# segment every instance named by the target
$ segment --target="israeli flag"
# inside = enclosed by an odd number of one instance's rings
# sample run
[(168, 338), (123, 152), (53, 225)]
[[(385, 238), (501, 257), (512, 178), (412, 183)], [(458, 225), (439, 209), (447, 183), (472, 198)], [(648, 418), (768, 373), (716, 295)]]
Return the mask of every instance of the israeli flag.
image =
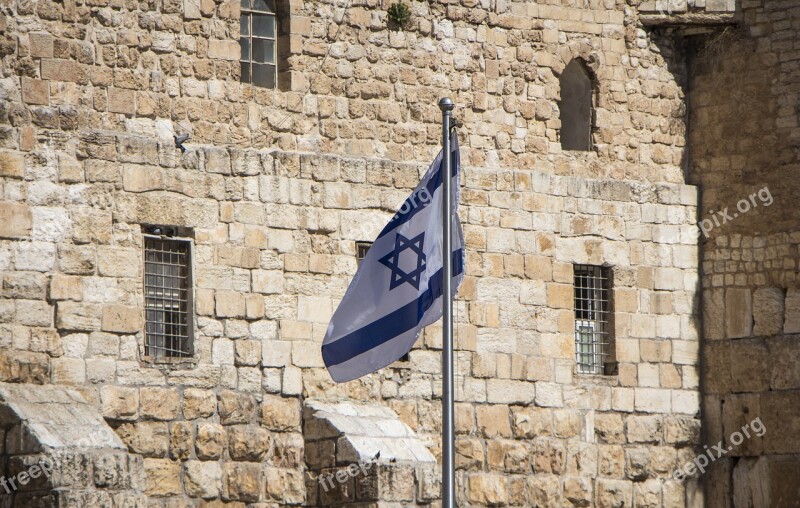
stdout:
[[(379, 235), (365, 256), (329, 325), (322, 346), (322, 357), (333, 379), (338, 382), (350, 381), (376, 371), (392, 363), (410, 351), (422, 329), (442, 317), (442, 255), (442, 155), (441, 150), (419, 184)], [(458, 216), (460, 160), (457, 137), (453, 132), (451, 140), (453, 209), (451, 214), (453, 298), (463, 278), (465, 254), (462, 230)]]

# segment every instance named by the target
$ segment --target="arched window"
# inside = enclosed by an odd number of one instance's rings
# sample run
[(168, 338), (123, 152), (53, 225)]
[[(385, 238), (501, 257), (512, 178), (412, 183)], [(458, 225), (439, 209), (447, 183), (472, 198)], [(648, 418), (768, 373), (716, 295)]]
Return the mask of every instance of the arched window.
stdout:
[(566, 67), (560, 77), (560, 85), (561, 99), (559, 103), (561, 126), (560, 137), (563, 150), (578, 150), (587, 151), (591, 149), (592, 145), (591, 133), (592, 129), (593, 86), (592, 76), (582, 60), (574, 59)]

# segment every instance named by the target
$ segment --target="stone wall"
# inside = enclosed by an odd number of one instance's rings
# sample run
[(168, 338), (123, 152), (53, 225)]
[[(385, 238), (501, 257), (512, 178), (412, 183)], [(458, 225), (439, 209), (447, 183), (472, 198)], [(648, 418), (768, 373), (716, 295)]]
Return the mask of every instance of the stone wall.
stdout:
[[(439, 328), (427, 329), (408, 362), (345, 385), (334, 386), (322, 365), (319, 347), (328, 320), (356, 268), (355, 241), (372, 240), (435, 154), (440, 132), (437, 99), (447, 92), (456, 101), (465, 170), (461, 207), (467, 246), (467, 275), (457, 303), (458, 496), (463, 505), (541, 504), (676, 506), (697, 500), (696, 483), (672, 480), (672, 469), (692, 456), (699, 429), (697, 298), (696, 189), (683, 183), (685, 147), (684, 68), (682, 47), (644, 31), (634, 10), (620, 0), (559, 5), (525, 2), (411, 3), (414, 17), (405, 31), (386, 30), (384, 6), (373, 3), (289, 2), (288, 88), (273, 92), (237, 82), (238, 2), (125, 2), (94, 0), (87, 2), (12, 2), (4, 6), (0, 100), (0, 348), (0, 377), (6, 381), (71, 385), (96, 406), (132, 452), (143, 456), (151, 506), (219, 501), (297, 505), (306, 500), (302, 403), (305, 398), (386, 403), (438, 456), (440, 415)], [(141, 223), (190, 227), (193, 233), (196, 329), (194, 361), (178, 366), (153, 365), (144, 359)], [(613, 265), (617, 375), (585, 376), (574, 373), (572, 263)], [(573, 57), (584, 57), (597, 78), (593, 151), (561, 152), (558, 136), (558, 74)], [(171, 132), (191, 132), (185, 155), (173, 146)]]
[[(798, 468), (800, 456), (796, 438), (800, 389), (797, 377), (798, 290), (797, 179), (793, 176), (798, 167), (796, 140), (799, 131), (796, 111), (798, 66), (792, 40), (796, 39), (797, 9), (793, 2), (745, 1), (742, 6), (742, 24), (697, 41), (697, 55), (691, 63), (691, 180), (701, 187), (700, 219), (717, 221), (720, 225), (708, 223), (710, 236), (702, 242), (703, 331), (702, 374), (705, 444), (723, 443), (731, 451), (716, 461), (708, 479), (707, 497), (711, 506), (791, 506), (800, 498)], [(734, 447), (731, 435), (756, 417), (762, 421), (767, 432)]]

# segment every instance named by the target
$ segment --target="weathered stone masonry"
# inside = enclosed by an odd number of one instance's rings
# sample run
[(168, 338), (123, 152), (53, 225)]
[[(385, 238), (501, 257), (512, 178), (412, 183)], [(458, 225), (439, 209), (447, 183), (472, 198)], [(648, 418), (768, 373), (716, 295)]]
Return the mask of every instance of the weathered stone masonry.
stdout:
[[(684, 184), (685, 133), (684, 48), (674, 38), (643, 29), (636, 6), (617, 1), (410, 3), (415, 17), (403, 31), (387, 30), (384, 5), (354, 1), (349, 7), (317, 0), (281, 2), (282, 84), (275, 92), (238, 83), (239, 3), (211, 1), (117, 2), (10, 2), (3, 5), (0, 92), (0, 348), (0, 381), (70, 386), (101, 412), (134, 456), (142, 456), (148, 506), (316, 504), (314, 467), (307, 467), (303, 414), (304, 401), (325, 400), (387, 405), (438, 456), (440, 423), (439, 330), (428, 329), (406, 363), (345, 385), (332, 386), (318, 350), (326, 324), (356, 267), (355, 241), (371, 240), (435, 154), (440, 133), (436, 100), (448, 92), (456, 102), (465, 171), (461, 206), (468, 251), (467, 276), (457, 303), (458, 494), (461, 505), (683, 506), (701, 500), (697, 480), (675, 481), (671, 471), (692, 457), (699, 438), (697, 245), (690, 233), (696, 220), (697, 188)], [(174, 225), (192, 229), (196, 326), (193, 362), (174, 366), (152, 365), (144, 356), (141, 224)], [(572, 263), (613, 266), (616, 375), (575, 375)], [(558, 136), (558, 75), (573, 58), (583, 58), (596, 77), (592, 152), (562, 152)], [(400, 504), (431, 503), (432, 478), (384, 466), (392, 491), (384, 498)], [(185, 155), (173, 146), (172, 133), (191, 132)]]

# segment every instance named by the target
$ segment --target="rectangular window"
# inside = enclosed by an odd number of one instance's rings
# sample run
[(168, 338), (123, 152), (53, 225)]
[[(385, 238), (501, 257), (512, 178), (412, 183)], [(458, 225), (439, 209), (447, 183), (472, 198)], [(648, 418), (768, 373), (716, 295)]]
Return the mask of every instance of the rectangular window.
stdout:
[(193, 314), (192, 293), (191, 242), (186, 239), (148, 235), (144, 235), (145, 254), (144, 279), (145, 313), (145, 355), (153, 359), (182, 358), (191, 357), (193, 353)]
[[(356, 242), (356, 251), (357, 261), (358, 265), (360, 265), (372, 245), (372, 242)], [(398, 361), (405, 362), (409, 362), (409, 354), (407, 353), (401, 357)]]
[(362, 261), (365, 257), (368, 251), (372, 244), (371, 242), (357, 242), (356, 245), (357, 253), (356, 251), (358, 265), (360, 265)]
[(610, 268), (590, 265), (574, 265), (574, 301), (576, 357), (577, 369), (579, 373), (596, 374), (612, 374), (614, 367), (611, 353), (612, 331), (610, 289), (611, 272)]
[(277, 83), (277, 34), (275, 0), (241, 0), (240, 32), (241, 66), (241, 81), (267, 88), (275, 88)]

